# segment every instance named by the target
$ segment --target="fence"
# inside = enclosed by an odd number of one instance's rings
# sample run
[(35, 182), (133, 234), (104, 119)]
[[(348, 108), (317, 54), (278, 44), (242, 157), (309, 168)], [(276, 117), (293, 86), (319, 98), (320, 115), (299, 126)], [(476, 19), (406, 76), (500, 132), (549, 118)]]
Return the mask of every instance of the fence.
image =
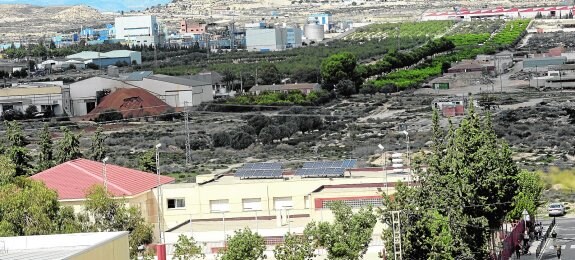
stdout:
[(548, 238), (556, 223), (555, 220), (555, 218), (553, 218), (553, 219), (548, 229), (547, 229), (545, 234), (541, 240), (541, 242), (537, 248), (536, 251), (536, 256), (538, 259), (546, 243), (546, 241)]
[(509, 259), (512, 255), (517, 244), (520, 243), (519, 239), (521, 234), (524, 232), (525, 225), (523, 220), (521, 220), (521, 221), (517, 223), (513, 229), (507, 236), (504, 240), (503, 242), (503, 246), (502, 250), (499, 255), (498, 259)]

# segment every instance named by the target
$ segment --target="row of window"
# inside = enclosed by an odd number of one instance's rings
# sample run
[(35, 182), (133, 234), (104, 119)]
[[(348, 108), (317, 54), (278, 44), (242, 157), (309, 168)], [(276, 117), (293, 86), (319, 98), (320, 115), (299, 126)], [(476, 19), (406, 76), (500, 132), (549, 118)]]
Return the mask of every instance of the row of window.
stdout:
[[(353, 208), (359, 208), (370, 205), (375, 207), (382, 206), (383, 206), (383, 200), (380, 198), (366, 198), (364, 199), (356, 199), (338, 200)], [(330, 203), (334, 202), (336, 200), (325, 200), (323, 201), (322, 202), (322, 208), (328, 208)]]
[[(262, 203), (261, 198), (246, 198), (242, 200), (242, 211), (258, 211), (262, 210)], [(230, 210), (229, 199), (222, 199), (220, 200), (210, 200), (210, 212), (229, 212)], [(292, 197), (273, 197), (273, 203), (274, 209), (278, 209), (293, 208), (293, 202)], [(167, 200), (167, 209), (182, 209), (186, 207), (185, 200), (184, 198), (171, 198)], [(309, 198), (305, 197), (306, 204), (306, 208), (310, 207), (309, 206)]]

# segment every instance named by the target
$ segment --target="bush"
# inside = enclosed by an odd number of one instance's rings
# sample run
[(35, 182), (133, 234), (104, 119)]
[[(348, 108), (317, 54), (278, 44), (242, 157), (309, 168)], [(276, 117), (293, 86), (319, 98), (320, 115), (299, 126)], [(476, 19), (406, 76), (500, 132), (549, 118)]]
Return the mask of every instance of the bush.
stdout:
[(26, 118), (30, 118), (28, 119), (34, 118), (35, 115), (38, 111), (37, 106), (33, 105), (31, 105), (27, 107), (25, 111)]
[(92, 62), (91, 62), (87, 64), (86, 63), (86, 67), (90, 69), (97, 70), (99, 69), (99, 66), (96, 64)]
[(99, 122), (118, 121), (123, 119), (123, 114), (118, 111), (114, 109), (108, 109), (98, 114), (98, 115), (94, 120), (94, 121)]
[(230, 145), (231, 143), (231, 137), (229, 133), (225, 131), (221, 131), (215, 133), (211, 135), (213, 146), (216, 147), (226, 147)]
[(247, 133), (240, 131), (238, 131), (233, 134), (231, 138), (231, 147), (234, 149), (239, 150), (247, 148), (254, 143), (255, 143), (255, 138)]

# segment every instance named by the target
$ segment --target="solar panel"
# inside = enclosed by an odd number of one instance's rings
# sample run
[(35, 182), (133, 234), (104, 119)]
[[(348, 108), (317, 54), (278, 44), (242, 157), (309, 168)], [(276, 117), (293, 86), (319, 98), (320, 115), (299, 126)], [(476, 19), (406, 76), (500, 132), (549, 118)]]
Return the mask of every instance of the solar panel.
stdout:
[(355, 159), (347, 159), (349, 160), (344, 160), (341, 167), (346, 168), (351, 168), (355, 166), (357, 162), (357, 160)]
[(234, 176), (236, 177), (243, 178), (281, 178), (283, 175), (283, 170), (281, 169), (240, 169), (238, 170), (237, 170)]
[(280, 163), (247, 163), (241, 168), (246, 169), (280, 169), (282, 168), (282, 164)]

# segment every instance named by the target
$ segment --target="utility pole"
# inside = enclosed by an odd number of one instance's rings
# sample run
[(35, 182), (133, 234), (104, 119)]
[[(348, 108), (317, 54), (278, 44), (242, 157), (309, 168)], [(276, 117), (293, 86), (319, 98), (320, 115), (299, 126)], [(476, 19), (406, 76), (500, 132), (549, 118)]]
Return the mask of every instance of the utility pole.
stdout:
[(258, 86), (258, 69), (256, 66), (255, 79), (255, 86)]
[(394, 256), (394, 260), (402, 260), (402, 255), (401, 236), (400, 215), (400, 211), (391, 211), (392, 217), (393, 239)]
[(185, 146), (186, 150), (186, 165), (188, 165), (190, 164), (192, 159), (191, 146), (190, 134), (189, 121), (188, 107), (187, 106), (188, 102), (186, 101), (184, 101), (184, 110), (186, 138), (186, 142)]

